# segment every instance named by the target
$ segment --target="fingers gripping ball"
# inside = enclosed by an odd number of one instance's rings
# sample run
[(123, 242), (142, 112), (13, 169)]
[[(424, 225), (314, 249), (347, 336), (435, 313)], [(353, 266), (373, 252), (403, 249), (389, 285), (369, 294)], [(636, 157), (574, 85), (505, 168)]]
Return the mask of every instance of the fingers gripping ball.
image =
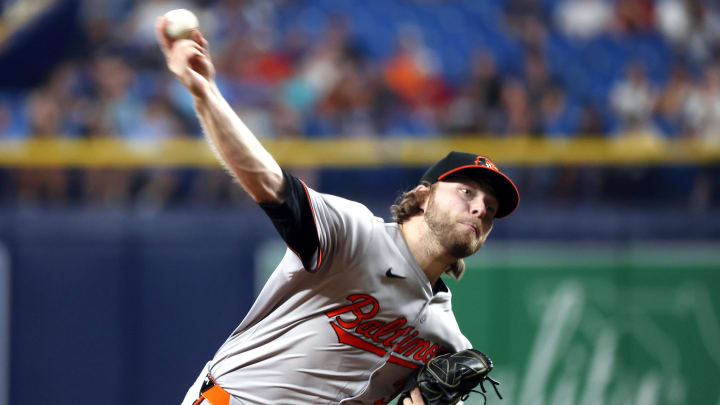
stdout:
[[(468, 349), (452, 354), (447, 354), (435, 357), (424, 366), (410, 376), (405, 387), (405, 393), (401, 399), (407, 397), (412, 389), (418, 386), (426, 405), (452, 405), (467, 398), (470, 392), (477, 392), (484, 396), (486, 392), (483, 382), (489, 381), (499, 398), (503, 399), (496, 386), (500, 384), (488, 376), (494, 365), (488, 356), (474, 349)], [(479, 383), (481, 391), (473, 390)]]
[(192, 29), (198, 29), (199, 25), (198, 19), (193, 12), (186, 9), (175, 9), (170, 11), (169, 11), (164, 15), (168, 21), (165, 27), (165, 31), (168, 36), (173, 39), (189, 39), (191, 36)]

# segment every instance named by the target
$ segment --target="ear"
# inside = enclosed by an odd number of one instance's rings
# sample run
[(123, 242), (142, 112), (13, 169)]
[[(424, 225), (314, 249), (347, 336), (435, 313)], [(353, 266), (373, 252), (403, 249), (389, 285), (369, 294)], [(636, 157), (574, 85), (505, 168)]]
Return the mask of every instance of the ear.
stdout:
[(431, 191), (430, 187), (420, 184), (422, 185), (418, 185), (415, 189), (416, 195), (418, 196), (421, 201), (420, 202), (419, 208), (420, 208), (422, 212), (425, 212), (427, 204), (428, 203)]

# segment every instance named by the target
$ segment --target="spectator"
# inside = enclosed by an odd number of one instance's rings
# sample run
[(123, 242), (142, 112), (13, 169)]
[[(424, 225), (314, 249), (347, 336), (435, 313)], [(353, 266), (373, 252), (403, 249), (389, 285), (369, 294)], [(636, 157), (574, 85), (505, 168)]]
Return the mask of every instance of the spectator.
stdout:
[(539, 104), (538, 124), (534, 132), (549, 137), (569, 137), (577, 134), (579, 125), (579, 114), (578, 109), (569, 103), (565, 92), (560, 86), (552, 86), (546, 90)]
[(158, 140), (172, 138), (185, 135), (182, 124), (176, 117), (171, 108), (167, 100), (163, 98), (155, 98), (147, 101), (139, 121), (136, 125), (133, 137), (136, 138)]
[(693, 62), (706, 63), (715, 55), (720, 47), (720, 18), (712, 3), (707, 3), (701, 0), (662, 0), (657, 7), (657, 24), (660, 30), (671, 43), (675, 45), (679, 52), (688, 55)]
[(500, 128), (501, 113), (500, 103), (502, 80), (498, 72), (497, 67), (492, 55), (485, 51), (476, 51), (471, 59), (470, 76), (450, 105), (445, 120), (445, 132), (464, 134), (477, 134), (494, 132)]
[[(16, 188), (19, 202), (24, 205), (64, 205), (68, 202), (69, 183), (68, 176), (65, 170), (58, 168), (32, 168), (28, 169), (19, 169), (15, 174)], [(35, 90), (30, 96), (27, 104), (28, 116), (26, 131), (33, 139), (56, 139), (62, 136), (63, 130), (63, 115), (59, 102), (52, 93), (45, 89)]]
[(399, 34), (397, 51), (385, 63), (383, 67), (384, 77), (389, 88), (399, 97), (409, 105), (415, 107), (436, 104), (444, 91), (445, 84), (440, 74), (440, 67), (438, 58), (433, 51), (423, 43), (422, 33), (417, 26), (405, 26)]
[(607, 0), (562, 0), (555, 10), (555, 20), (566, 36), (581, 39), (590, 39), (596, 37), (607, 29), (612, 16), (612, 8), (610, 4)]
[(620, 33), (632, 35), (632, 34), (641, 33), (654, 29), (654, 0), (615, 0), (615, 10), (613, 24), (616, 31)]
[(116, 24), (117, 21), (125, 21), (132, 8), (134, 2), (130, 0), (102, 1), (89, 0), (80, 0), (80, 6), (79, 19), (83, 29), (87, 43), (87, 50), (91, 52), (105, 52), (113, 48), (117, 48), (128, 40), (128, 33), (124, 24)]
[(544, 6), (542, 1), (536, 0), (509, 0), (505, 8), (506, 24), (510, 32), (517, 39), (527, 48), (540, 48), (544, 47), (546, 40), (547, 30), (550, 20), (549, 9)]
[(525, 85), (527, 90), (530, 107), (533, 111), (538, 111), (541, 107), (541, 101), (549, 90), (558, 87), (550, 73), (544, 54), (541, 49), (530, 49), (526, 51), (523, 65), (525, 72)]
[(504, 122), (500, 133), (505, 135), (520, 136), (526, 136), (530, 135), (534, 118), (525, 87), (520, 80), (513, 78), (508, 78), (503, 81), (503, 85), (501, 94), (502, 106), (504, 114)]
[(687, 128), (689, 135), (701, 138), (714, 143), (720, 143), (720, 132), (717, 131), (720, 126), (720, 68), (715, 65), (706, 67), (702, 80), (690, 90), (685, 104), (684, 113)]
[(636, 62), (630, 64), (627, 69), (625, 78), (615, 83), (611, 89), (610, 98), (610, 104), (620, 120), (620, 126), (619, 130), (628, 133), (656, 133), (652, 120), (652, 112), (657, 96), (657, 92), (654, 87), (649, 82), (646, 76), (645, 67), (640, 63)]
[(519, 79), (509, 78), (504, 81), (501, 95), (502, 105), (505, 115), (505, 121), (501, 133), (514, 136), (530, 136), (534, 119), (534, 112), (530, 107), (527, 91), (525, 87)]
[(689, 11), (685, 0), (660, 0), (656, 8), (656, 24), (662, 34), (666, 36), (671, 43), (679, 44), (683, 42), (687, 39), (692, 28), (690, 18)]
[(344, 44), (340, 38), (328, 37), (310, 51), (297, 67), (296, 73), (286, 84), (283, 92), (284, 102), (290, 107), (305, 115), (310, 113), (317, 102), (325, 97), (338, 83), (341, 79), (342, 75), (340, 68), (343, 56)]
[(585, 104), (580, 108), (577, 135), (582, 136), (598, 136), (607, 133), (607, 125), (600, 112), (596, 107), (591, 104)]
[(101, 114), (106, 127), (113, 132), (104, 135), (135, 136), (135, 126), (139, 122), (143, 107), (142, 100), (133, 93), (136, 78), (136, 74), (124, 60), (118, 56), (112, 55), (99, 55), (92, 61), (91, 82), (91, 88), (92, 96), (101, 107)]
[(681, 66), (675, 66), (672, 70), (670, 77), (659, 97), (655, 106), (655, 111), (658, 117), (658, 120), (663, 128), (665, 133), (671, 136), (676, 136), (682, 134), (685, 130), (685, 122), (684, 109), (686, 106), (692, 89), (692, 85), (687, 70)]
[(378, 131), (375, 125), (372, 108), (374, 101), (374, 87), (371, 79), (358, 67), (346, 60), (341, 67), (342, 76), (334, 88), (318, 106), (316, 111), (319, 116), (325, 118), (332, 129), (331, 133), (344, 136), (373, 137)]

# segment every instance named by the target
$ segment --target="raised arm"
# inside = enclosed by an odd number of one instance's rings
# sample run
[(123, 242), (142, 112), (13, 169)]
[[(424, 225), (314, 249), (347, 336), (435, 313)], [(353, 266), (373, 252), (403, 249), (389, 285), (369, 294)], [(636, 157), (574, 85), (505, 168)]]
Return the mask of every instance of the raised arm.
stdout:
[(205, 131), (206, 137), (214, 153), (225, 167), (233, 174), (243, 187), (256, 202), (277, 202), (281, 200), (280, 194), (284, 186), (283, 174), (278, 164), (232, 109), (220, 92), (215, 82), (215, 69), (208, 50), (208, 42), (199, 31), (193, 30), (192, 39), (173, 40), (165, 34), (166, 17), (158, 17), (156, 24), (156, 35), (160, 46), (166, 58), (168, 68), (192, 94), (196, 111)]

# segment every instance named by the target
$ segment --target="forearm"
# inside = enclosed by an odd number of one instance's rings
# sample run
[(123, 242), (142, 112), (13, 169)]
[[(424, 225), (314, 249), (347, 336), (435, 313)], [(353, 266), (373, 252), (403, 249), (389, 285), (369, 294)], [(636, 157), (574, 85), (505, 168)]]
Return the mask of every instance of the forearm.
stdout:
[(163, 16), (156, 19), (155, 30), (157, 39), (169, 69), (189, 91), (193, 95), (195, 107), (211, 147), (216, 155), (223, 164), (237, 179), (254, 200), (258, 202), (279, 202), (284, 180), (280, 167), (235, 113), (220, 93), (214, 81), (215, 69), (211, 59), (207, 41), (197, 29), (193, 30), (188, 39), (171, 38), (167, 33), (168, 18)]
[(194, 97), (196, 110), (205, 131), (206, 137), (214, 153), (225, 167), (235, 176), (242, 186), (256, 202), (272, 202), (279, 201), (284, 180), (281, 169), (275, 160), (237, 115), (221, 94), (214, 82), (204, 97)]

